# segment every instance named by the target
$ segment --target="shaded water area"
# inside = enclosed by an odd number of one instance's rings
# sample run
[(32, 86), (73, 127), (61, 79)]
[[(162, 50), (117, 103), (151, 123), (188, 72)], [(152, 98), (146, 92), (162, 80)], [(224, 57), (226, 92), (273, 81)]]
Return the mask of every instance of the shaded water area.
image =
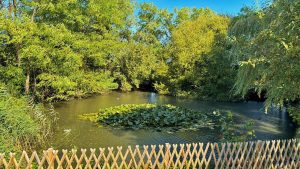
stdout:
[(95, 96), (89, 98), (57, 103), (54, 105), (55, 109), (59, 114), (59, 119), (57, 129), (53, 138), (50, 142), (51, 146), (59, 149), (82, 148), (92, 148), (112, 146), (142, 145), (172, 143), (203, 142), (215, 142), (219, 141), (218, 136), (207, 130), (191, 131), (184, 131), (172, 133), (147, 130), (132, 130), (114, 129), (107, 127), (101, 127), (89, 121), (81, 120), (77, 116), (87, 113), (96, 113), (100, 108), (104, 108), (124, 104), (135, 104), (146, 103), (169, 104), (202, 111), (212, 112), (216, 110), (223, 110), (230, 111), (236, 115), (240, 121), (251, 120), (255, 121), (256, 139), (264, 140), (267, 139), (274, 139), (293, 138), (295, 135), (295, 128), (291, 122), (286, 112), (274, 110), (267, 114), (264, 114), (263, 103), (259, 102), (230, 103), (226, 102), (209, 102), (165, 96), (147, 92), (136, 92), (124, 93), (112, 92), (110, 94)]

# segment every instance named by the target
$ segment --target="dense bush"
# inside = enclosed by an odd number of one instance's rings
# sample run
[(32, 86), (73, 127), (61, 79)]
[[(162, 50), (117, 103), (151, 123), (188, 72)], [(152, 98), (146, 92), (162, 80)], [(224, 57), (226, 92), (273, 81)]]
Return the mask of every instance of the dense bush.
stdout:
[(117, 88), (117, 84), (112, 81), (115, 80), (106, 73), (100, 72), (78, 72), (69, 76), (63, 76), (48, 74), (42, 74), (38, 76), (39, 83), (36, 86), (36, 94), (40, 100), (45, 101), (49, 101), (66, 100), (69, 98), (74, 97), (78, 98), (86, 96), (95, 93), (100, 94)]
[(56, 120), (55, 112), (51, 110), (46, 111), (42, 105), (36, 105), (32, 103), (25, 97), (16, 97), (10, 94), (9, 93), (4, 85), (0, 83), (0, 148), (0, 152), (5, 152), (21, 150), (27, 150), (41, 146), (45, 139), (51, 136), (53, 127), (52, 126)]

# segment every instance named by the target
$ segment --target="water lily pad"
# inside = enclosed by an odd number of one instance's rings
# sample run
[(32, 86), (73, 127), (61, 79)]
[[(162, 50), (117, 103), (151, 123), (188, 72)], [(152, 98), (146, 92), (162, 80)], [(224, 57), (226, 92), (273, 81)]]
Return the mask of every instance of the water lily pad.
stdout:
[(221, 116), (217, 113), (206, 113), (202, 112), (175, 106), (171, 105), (142, 104), (128, 104), (102, 109), (101, 108), (96, 116), (95, 115), (91, 116), (97, 119), (92, 120), (95, 121), (102, 125), (121, 128), (138, 129), (152, 129), (158, 131), (172, 131), (193, 130), (197, 130), (203, 128), (213, 128), (217, 126), (221, 125), (222, 121)]

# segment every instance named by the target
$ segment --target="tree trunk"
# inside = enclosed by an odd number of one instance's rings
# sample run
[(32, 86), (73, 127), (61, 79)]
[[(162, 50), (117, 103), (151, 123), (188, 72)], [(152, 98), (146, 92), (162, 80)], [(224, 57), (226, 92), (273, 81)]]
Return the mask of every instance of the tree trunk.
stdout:
[(13, 9), (11, 1), (10, 0), (8, 5), (9, 11), (9, 15), (12, 16), (12, 13)]
[(3, 0), (0, 0), (0, 10), (4, 7), (3, 2)]
[(18, 43), (16, 46), (16, 52), (17, 62), (17, 66), (20, 67), (21, 65), (21, 59), (19, 55), (20, 51), (19, 53), (20, 49), (20, 45)]
[(34, 73), (33, 82), (33, 91), (32, 89), (33, 93), (36, 93), (36, 88), (37, 82), (36, 75)]
[(37, 7), (34, 7), (33, 12), (31, 18), (31, 22), (34, 22), (35, 17), (37, 9)]
[(25, 93), (28, 95), (30, 91), (30, 71), (28, 68), (27, 72), (25, 86)]
[(14, 12), (14, 16), (17, 16), (17, 0), (13, 0), (13, 4)]

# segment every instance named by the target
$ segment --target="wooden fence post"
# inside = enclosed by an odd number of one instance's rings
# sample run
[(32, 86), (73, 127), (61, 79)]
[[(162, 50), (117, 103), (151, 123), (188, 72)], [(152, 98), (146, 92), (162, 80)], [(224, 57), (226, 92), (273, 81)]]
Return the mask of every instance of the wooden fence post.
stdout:
[(170, 168), (170, 163), (169, 165), (170, 161), (170, 147), (171, 147), (169, 143), (166, 143), (165, 146), (165, 160), (163, 160), (165, 165), (165, 168)]
[(49, 148), (47, 151), (48, 158), (49, 162), (48, 160), (49, 166), (50, 169), (54, 169), (54, 160), (55, 162), (54, 156), (54, 152), (53, 148)]

